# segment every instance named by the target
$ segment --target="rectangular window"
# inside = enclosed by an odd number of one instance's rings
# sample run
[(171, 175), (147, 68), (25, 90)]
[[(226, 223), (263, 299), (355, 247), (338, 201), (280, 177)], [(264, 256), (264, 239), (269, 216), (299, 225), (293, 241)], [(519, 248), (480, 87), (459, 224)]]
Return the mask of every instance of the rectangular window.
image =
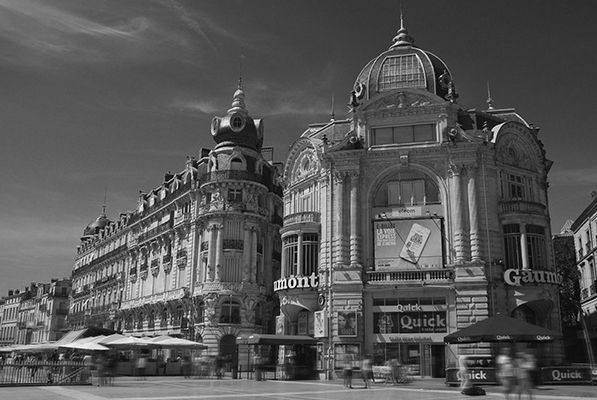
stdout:
[(242, 189), (229, 189), (228, 192), (228, 201), (237, 203), (242, 202)]
[(506, 268), (514, 268), (519, 269), (523, 267), (521, 250), (520, 249), (520, 228), (518, 224), (509, 224), (503, 226), (504, 236), (504, 244), (505, 258)]
[(528, 198), (525, 194), (525, 186), (523, 177), (519, 175), (512, 174), (508, 174), (508, 195), (510, 200), (522, 200)]
[(528, 267), (531, 269), (547, 269), (547, 261), (545, 235), (545, 227), (534, 225), (526, 225), (526, 238), (528, 254)]
[(399, 144), (422, 143), (436, 141), (435, 128), (435, 124), (423, 124), (421, 125), (401, 126), (376, 128), (372, 129), (372, 145)]
[(313, 273), (317, 274), (319, 253), (319, 239), (317, 234), (311, 233), (303, 233), (302, 252), (302, 274), (307, 277)]
[(298, 253), (298, 235), (292, 235), (287, 237), (283, 241), (283, 249), (284, 269), (283, 276), (297, 275)]

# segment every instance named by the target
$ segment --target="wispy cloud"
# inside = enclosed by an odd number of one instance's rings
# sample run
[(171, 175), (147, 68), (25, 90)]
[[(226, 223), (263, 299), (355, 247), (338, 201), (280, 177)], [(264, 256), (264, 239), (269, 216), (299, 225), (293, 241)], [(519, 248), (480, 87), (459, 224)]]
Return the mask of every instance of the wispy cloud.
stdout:
[(176, 99), (166, 106), (167, 109), (177, 112), (181, 112), (186, 113), (186, 112), (195, 113), (199, 112), (204, 114), (211, 115), (222, 112), (222, 108), (214, 101), (204, 100), (188, 100)]
[(0, 41), (8, 45), (0, 58), (3, 62), (22, 65), (52, 67), (47, 65), (48, 57), (55, 63), (86, 63), (128, 61), (144, 61), (150, 59), (179, 59), (189, 61), (189, 57), (194, 58), (194, 62), (200, 62), (206, 51), (214, 52), (217, 48), (211, 36), (221, 36), (236, 40), (242, 40), (198, 10), (189, 11), (176, 0), (139, 1), (125, 2), (99, 0), (87, 3), (82, 7), (79, 3), (54, 0), (1, 0), (0, 5)]
[(593, 185), (597, 190), (597, 166), (592, 166), (590, 167), (586, 167), (562, 169), (553, 168), (549, 175), (549, 180), (552, 184), (556, 184), (561, 186), (574, 185)]

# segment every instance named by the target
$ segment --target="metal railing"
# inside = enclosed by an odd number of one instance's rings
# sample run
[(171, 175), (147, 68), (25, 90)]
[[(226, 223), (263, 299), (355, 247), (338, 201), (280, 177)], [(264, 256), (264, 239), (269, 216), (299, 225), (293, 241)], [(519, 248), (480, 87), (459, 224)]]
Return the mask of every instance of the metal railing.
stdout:
[(57, 385), (90, 384), (90, 374), (84, 366), (82, 361), (40, 361), (36, 360), (18, 361), (16, 360), (9, 362), (4, 361), (0, 362), (0, 385)]

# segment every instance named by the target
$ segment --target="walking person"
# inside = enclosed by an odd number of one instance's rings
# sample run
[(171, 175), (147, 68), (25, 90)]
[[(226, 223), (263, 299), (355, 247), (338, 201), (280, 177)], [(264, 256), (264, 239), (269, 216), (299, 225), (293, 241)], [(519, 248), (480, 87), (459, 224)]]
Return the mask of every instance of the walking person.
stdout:
[(460, 387), (461, 392), (464, 393), (464, 390), (470, 387), (471, 385), (469, 374), (468, 365), (468, 357), (465, 355), (460, 355), (458, 359), (459, 361), (459, 371), (461, 384)]
[(352, 389), (352, 377), (353, 373), (352, 368), (352, 355), (348, 354), (346, 354), (344, 360), (343, 370), (344, 382), (344, 387), (347, 388)]
[(526, 353), (520, 350), (517, 354), (515, 362), (516, 364), (517, 375), (518, 384), (517, 388), (518, 394), (518, 400), (521, 400), (524, 393), (528, 394), (528, 399), (531, 400), (533, 399), (533, 387), (532, 374), (535, 368), (534, 357), (530, 354)]
[(365, 386), (365, 388), (369, 388), (373, 380), (372, 363), (371, 357), (367, 354), (362, 360), (361, 364), (361, 368), (362, 378), (364, 382)]
[(515, 385), (515, 374), (513, 361), (510, 355), (510, 348), (506, 346), (502, 348), (500, 355), (496, 358), (496, 363), (498, 371), (498, 378), (500, 382), (503, 387), (505, 400), (509, 400), (509, 395), (513, 392)]
[(145, 373), (147, 361), (144, 354), (139, 354), (138, 359), (137, 357), (136, 365), (138, 380), (145, 380)]

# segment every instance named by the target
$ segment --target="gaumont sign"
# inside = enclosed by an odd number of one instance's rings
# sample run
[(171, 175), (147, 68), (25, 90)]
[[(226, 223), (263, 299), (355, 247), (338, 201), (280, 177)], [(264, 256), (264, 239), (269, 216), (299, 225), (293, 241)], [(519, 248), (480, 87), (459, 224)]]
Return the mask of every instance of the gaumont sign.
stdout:
[(540, 283), (562, 285), (562, 277), (558, 273), (541, 270), (519, 269), (507, 269), (503, 275), (505, 283), (512, 286), (521, 286), (527, 284)]
[(313, 273), (309, 276), (291, 276), (278, 280), (274, 282), (274, 291), (299, 288), (317, 288), (319, 285), (319, 277)]

